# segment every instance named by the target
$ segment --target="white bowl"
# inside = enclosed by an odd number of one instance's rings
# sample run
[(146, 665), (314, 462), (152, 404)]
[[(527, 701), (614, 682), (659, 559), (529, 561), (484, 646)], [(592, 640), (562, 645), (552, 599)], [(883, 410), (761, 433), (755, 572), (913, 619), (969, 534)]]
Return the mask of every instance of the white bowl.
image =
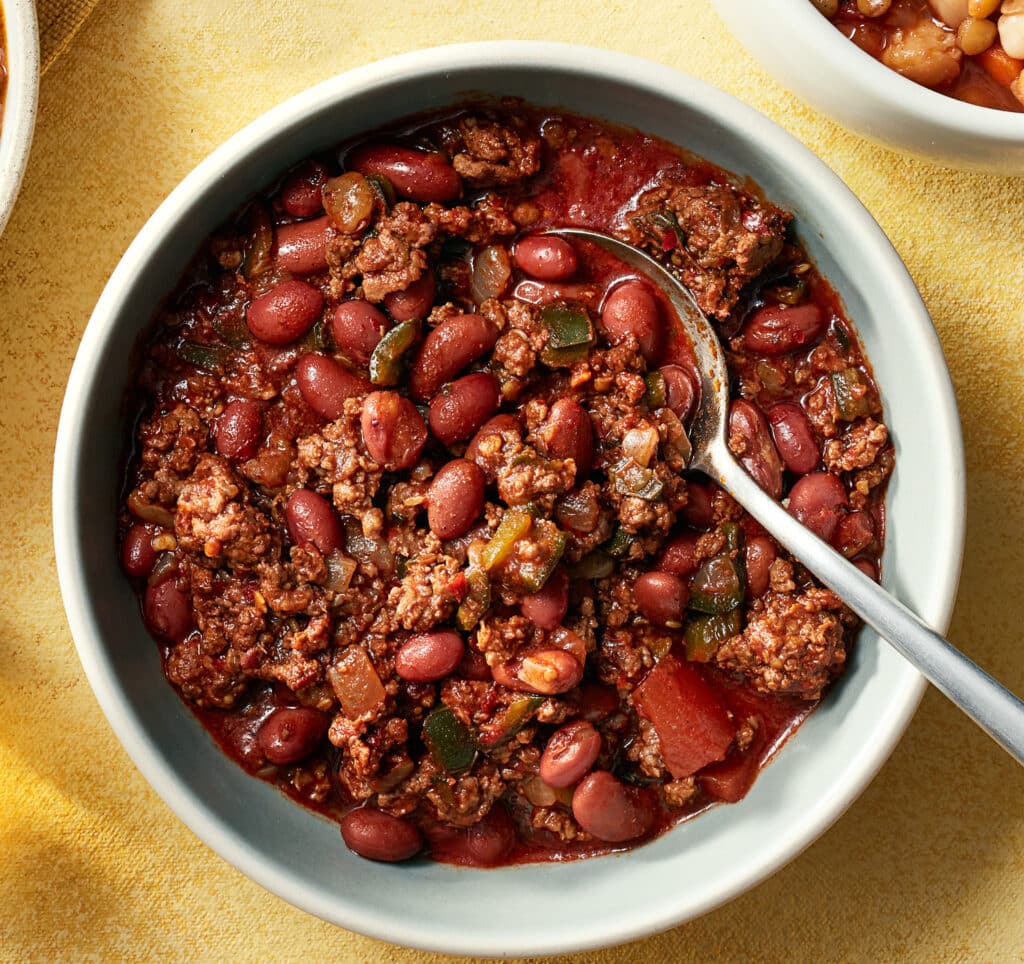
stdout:
[(39, 75), (39, 46), (35, 6), (32, 0), (3, 0), (0, 7), (6, 28), (6, 36), (2, 43), (8, 68), (7, 86), (0, 123), (0, 234), (10, 217), (28, 160), (36, 117)]
[(711, 0), (715, 8), (741, 43), (761, 65), (790, 90), (849, 129), (894, 148), (931, 158), (949, 165), (1006, 174), (1024, 174), (1024, 114), (975, 106), (928, 89), (891, 70), (849, 41), (807, 0), (773, 0), (769, 3), (746, 0)]
[(79, 654), (102, 708), (133, 760), (164, 800), (214, 850), (268, 889), (323, 919), (396, 943), (462, 954), (535, 955), (595, 947), (637, 938), (703, 913), (762, 880), (803, 849), (844, 811), (884, 762), (913, 714), (925, 684), (912, 668), (869, 633), (860, 637), (843, 680), (737, 805), (720, 807), (623, 856), (475, 871), (424, 861), (398, 866), (365, 862), (343, 847), (337, 826), (312, 815), (225, 758), (167, 683), (115, 553), (115, 518), (126, 425), (121, 405), (132, 345), (202, 240), (239, 203), (289, 165), (313, 152), (413, 111), (458, 102), (466, 91), (515, 95), (632, 125), (674, 141), (763, 186), (768, 197), (796, 213), (800, 234), (858, 325), (882, 387), (898, 455), (898, 469), (890, 489), (890, 534), (884, 559), (887, 584), (937, 628), (947, 626), (956, 590), (963, 536), (963, 458), (953, 391), (934, 329), (911, 279), (877, 224), (828, 168), (781, 129), (731, 97), (665, 67), (606, 51), (548, 43), (494, 42), (425, 50), (377, 62), (324, 82), (265, 114), (218, 149), (180, 184), (145, 225), (113, 274), (88, 325), (70, 378), (59, 427), (54, 474), (54, 533), (62, 593)]

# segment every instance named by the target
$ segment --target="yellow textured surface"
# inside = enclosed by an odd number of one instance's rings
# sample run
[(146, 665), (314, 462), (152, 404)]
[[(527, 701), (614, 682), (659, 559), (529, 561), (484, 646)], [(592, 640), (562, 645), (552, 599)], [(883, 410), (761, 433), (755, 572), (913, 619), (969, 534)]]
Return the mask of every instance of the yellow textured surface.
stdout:
[[(62, 393), (80, 333), (108, 275), (137, 230), (172, 187), (210, 150), (268, 107), (318, 80), (371, 59), (433, 43), (505, 37), (563, 40), (609, 46), (687, 70), (759, 107), (823, 156), (859, 195), (893, 240), (921, 288), (942, 338), (961, 404), (967, 445), (969, 527), (962, 593), (951, 633), (953, 641), (1017, 691), (1023, 692), (1024, 563), (1024, 367), (1021, 362), (1024, 291), (1024, 181), (954, 173), (871, 146), (810, 111), (770, 80), (736, 47), (704, 0), (649, 0), (644, 5), (551, 0), (492, 5), (475, 2), (232, 3), (221, 0), (104, 0), (43, 80), (38, 129), (22, 196), (0, 245), (0, 317), (3, 323), (0, 430), (4, 491), (0, 504), (0, 566), (5, 594), (0, 630), (0, 958), (13, 960), (65, 958), (404, 961), (441, 960), (353, 935), (315, 920), (262, 891), (205, 848), (171, 813), (132, 767), (102, 716), (77, 660), (61, 609), (51, 544), (48, 496), (51, 456)], [(587, 956), (592, 961), (781, 960), (1024, 961), (1024, 771), (932, 691), (891, 760), (864, 795), (826, 836), (767, 883), (702, 919), (646, 941)]]

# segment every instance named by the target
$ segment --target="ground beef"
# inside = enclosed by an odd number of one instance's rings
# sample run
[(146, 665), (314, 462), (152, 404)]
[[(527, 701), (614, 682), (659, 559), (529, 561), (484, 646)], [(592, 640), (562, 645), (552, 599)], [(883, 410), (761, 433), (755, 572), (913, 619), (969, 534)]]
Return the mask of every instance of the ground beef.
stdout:
[(810, 700), (817, 699), (826, 685), (841, 669), (845, 661), (843, 630), (838, 614), (843, 604), (832, 592), (822, 589), (811, 589), (798, 596), (769, 592), (755, 603), (746, 628), (742, 634), (726, 641), (717, 652), (716, 660), (723, 669), (742, 674), (763, 692), (780, 692)]
[(201, 636), (192, 636), (170, 648), (165, 661), (165, 672), (169, 681), (179, 689), (184, 696), (199, 707), (226, 709), (232, 707), (247, 688), (247, 681), (242, 672), (237, 655), (230, 649), (224, 656), (205, 653), (205, 645)]
[(495, 194), (486, 194), (471, 207), (463, 206), (448, 207), (435, 203), (428, 204), (423, 210), (424, 215), (435, 227), (439, 235), (461, 238), (472, 244), (489, 244), (497, 239), (514, 234), (518, 229), (511, 216), (509, 205), (505, 199)]
[(834, 473), (866, 468), (873, 465), (888, 441), (888, 431), (886, 426), (869, 417), (855, 421), (843, 435), (826, 443), (823, 452), (823, 460), (826, 468)]
[(200, 459), (194, 472), (183, 486), (179, 495), (175, 517), (175, 530), (179, 545), (184, 551), (202, 554), (215, 563), (224, 563), (233, 568), (250, 569), (277, 546), (277, 538), (270, 522), (263, 513), (245, 501), (247, 489), (226, 460), (217, 455), (205, 454)]
[(315, 482), (313, 487), (328, 486), (335, 506), (339, 512), (350, 514), (360, 518), (373, 508), (372, 501), (378, 489), (383, 472), (382, 468), (366, 452), (359, 423), (362, 406), (362, 398), (350, 398), (345, 401), (343, 413), (338, 419), (324, 426), (320, 432), (306, 436), (298, 441), (297, 452), (299, 466), (307, 470), (306, 479)]
[(672, 212), (684, 239), (681, 249), (670, 257), (683, 281), (693, 292), (701, 309), (714, 318), (725, 319), (735, 305), (744, 287), (781, 254), (789, 216), (779, 209), (742, 192), (728, 183), (713, 183), (705, 185), (665, 185), (643, 195), (630, 219), (634, 227), (633, 240), (659, 251), (665, 250), (665, 230), (660, 228), (651, 233), (644, 220), (657, 212)]
[(139, 462), (140, 474), (145, 478), (136, 491), (140, 502), (173, 508), (185, 478), (190, 475), (207, 446), (208, 430), (195, 409), (185, 404), (178, 404), (169, 412), (154, 415), (140, 423), (138, 434), (140, 447)]
[(442, 552), (439, 540), (431, 535), (426, 538), (423, 550), (407, 563), (405, 573), (398, 585), (393, 588), (388, 597), (388, 605), (392, 608), (397, 622), (402, 628), (415, 632), (425, 632), (451, 616), (458, 604), (458, 599), (453, 593), (452, 586), (456, 575), (461, 569), (458, 559)]
[(427, 255), (423, 249), (436, 237), (436, 228), (418, 205), (408, 202), (397, 203), (391, 213), (377, 222), (375, 235), (367, 237), (351, 263), (351, 269), (361, 276), (363, 297), (371, 303), (381, 302), (388, 293), (404, 290), (421, 276), (427, 265)]
[(462, 150), (454, 155), (452, 162), (455, 169), (466, 182), (474, 187), (510, 184), (536, 173), (540, 167), (540, 140), (534, 135), (527, 134), (523, 128), (497, 122), (478, 116), (468, 116), (458, 122), (458, 139), (461, 143)]

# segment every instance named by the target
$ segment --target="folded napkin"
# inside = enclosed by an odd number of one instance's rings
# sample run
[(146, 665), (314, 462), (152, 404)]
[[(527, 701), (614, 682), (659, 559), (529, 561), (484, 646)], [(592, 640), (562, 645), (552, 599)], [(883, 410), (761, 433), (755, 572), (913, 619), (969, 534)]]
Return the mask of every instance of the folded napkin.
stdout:
[(75, 35), (99, 2), (99, 0), (39, 0), (37, 7), (41, 52), (41, 69), (43, 73), (68, 49)]

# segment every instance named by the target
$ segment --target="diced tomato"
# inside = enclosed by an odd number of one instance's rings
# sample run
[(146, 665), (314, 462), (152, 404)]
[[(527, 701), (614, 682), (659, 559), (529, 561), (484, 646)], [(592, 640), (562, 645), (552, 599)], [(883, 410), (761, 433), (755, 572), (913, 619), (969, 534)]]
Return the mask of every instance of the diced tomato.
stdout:
[(723, 760), (735, 736), (735, 727), (723, 702), (694, 666), (667, 656), (652, 670), (634, 692), (634, 702), (640, 712), (654, 727), (660, 740), (662, 756), (673, 778), (687, 777), (708, 764)]
[(447, 593), (460, 602), (464, 600), (468, 592), (469, 587), (467, 578), (464, 571), (459, 571), (448, 584), (446, 588)]
[(735, 750), (723, 761), (709, 766), (700, 773), (699, 779), (704, 789), (710, 796), (726, 802), (733, 803), (743, 798), (749, 791), (759, 770), (759, 763), (764, 747), (764, 725), (759, 725), (751, 745), (745, 750), (741, 752)]

